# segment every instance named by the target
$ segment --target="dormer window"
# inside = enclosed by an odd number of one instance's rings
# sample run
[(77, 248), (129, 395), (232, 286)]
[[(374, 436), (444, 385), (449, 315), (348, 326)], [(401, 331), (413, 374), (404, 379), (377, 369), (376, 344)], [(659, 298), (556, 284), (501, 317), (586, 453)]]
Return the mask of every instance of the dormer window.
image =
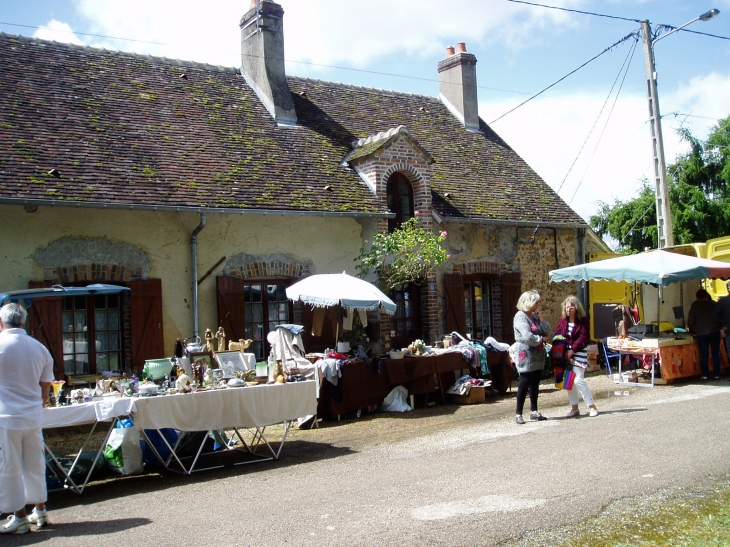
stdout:
[(414, 216), (413, 190), (410, 181), (401, 173), (395, 173), (388, 179), (387, 190), (387, 205), (390, 210), (396, 214), (395, 218), (389, 219), (388, 224), (388, 230), (390, 234), (403, 223), (407, 221)]

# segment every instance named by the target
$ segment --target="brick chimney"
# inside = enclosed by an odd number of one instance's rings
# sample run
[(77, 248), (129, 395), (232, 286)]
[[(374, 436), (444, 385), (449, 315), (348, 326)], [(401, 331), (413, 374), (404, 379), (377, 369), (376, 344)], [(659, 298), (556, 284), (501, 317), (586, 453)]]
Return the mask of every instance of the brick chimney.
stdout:
[(480, 132), (478, 112), (478, 106), (476, 72), (477, 58), (472, 54), (467, 52), (465, 42), (457, 43), (456, 49), (449, 45), (446, 50), (446, 58), (440, 61), (437, 66), (439, 74), (440, 92), (440, 98), (449, 109), (465, 126), (467, 130)]
[(252, 0), (250, 9), (242, 18), (240, 23), (241, 33), (241, 55), (242, 63), (241, 72), (246, 81), (250, 85), (277, 123), (284, 125), (296, 125), (297, 121), (296, 113), (286, 78), (284, 57), (283, 10), (280, 5), (268, 0)]

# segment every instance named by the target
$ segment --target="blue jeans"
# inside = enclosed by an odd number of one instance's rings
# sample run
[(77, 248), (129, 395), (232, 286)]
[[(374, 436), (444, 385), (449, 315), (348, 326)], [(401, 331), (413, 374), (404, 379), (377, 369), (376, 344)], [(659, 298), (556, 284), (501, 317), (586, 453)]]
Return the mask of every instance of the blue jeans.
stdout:
[(714, 376), (719, 377), (720, 373), (720, 345), (721, 335), (720, 330), (706, 335), (696, 336), (700, 353), (702, 376), (706, 377), (709, 376), (709, 352), (711, 348), (712, 353)]

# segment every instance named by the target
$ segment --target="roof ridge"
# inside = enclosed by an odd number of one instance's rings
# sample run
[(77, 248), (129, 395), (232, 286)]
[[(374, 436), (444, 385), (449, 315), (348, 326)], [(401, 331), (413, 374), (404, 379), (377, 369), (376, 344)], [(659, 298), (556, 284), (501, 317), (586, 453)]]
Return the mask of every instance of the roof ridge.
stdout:
[(299, 80), (305, 82), (311, 82), (331, 85), (335, 86), (352, 88), (375, 93), (390, 93), (394, 95), (415, 97), (416, 98), (421, 98), (441, 102), (437, 97), (408, 92), (403, 92), (378, 88), (349, 84), (342, 82), (335, 82), (327, 80), (297, 76), (287, 75), (287, 80)]
[(405, 134), (411, 136), (405, 125), (401, 124), (400, 125), (378, 133), (369, 135), (367, 137), (356, 140), (352, 142), (352, 148), (355, 149), (374, 142), (387, 140), (393, 136), (399, 134)]
[(0, 31), (0, 39), (4, 37), (18, 39), (27, 43), (37, 43), (41, 45), (46, 44), (72, 48), (79, 50), (91, 50), (113, 55), (123, 55), (134, 58), (139, 59), (155, 60), (171, 64), (193, 67), (214, 69), (223, 72), (233, 72), (240, 73), (240, 67), (228, 67), (221, 65), (216, 65), (189, 60), (168, 58), (163, 56), (157, 56), (149, 54), (142, 54), (118, 50), (114, 50), (85, 44), (81, 45), (68, 42), (61, 42), (22, 35), (15, 35)]

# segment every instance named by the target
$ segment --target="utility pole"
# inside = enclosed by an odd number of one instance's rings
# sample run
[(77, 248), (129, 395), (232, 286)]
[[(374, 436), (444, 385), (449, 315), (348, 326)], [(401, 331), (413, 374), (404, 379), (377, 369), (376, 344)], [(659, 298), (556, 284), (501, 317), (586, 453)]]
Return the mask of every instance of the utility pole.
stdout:
[(658, 249), (664, 248), (673, 245), (672, 223), (668, 192), (667, 180), (658, 96), (652, 34), (648, 19), (641, 22), (646, 75), (652, 140), (655, 190), (658, 237)]
[(674, 245), (672, 227), (672, 223), (668, 190), (665, 159), (657, 87), (657, 76), (654, 55), (654, 43), (672, 34), (697, 21), (707, 22), (717, 16), (721, 12), (713, 8), (707, 12), (659, 37), (653, 38), (649, 21), (644, 19), (641, 24), (650, 118), (652, 143), (654, 162), (656, 207), (658, 238), (658, 249)]

